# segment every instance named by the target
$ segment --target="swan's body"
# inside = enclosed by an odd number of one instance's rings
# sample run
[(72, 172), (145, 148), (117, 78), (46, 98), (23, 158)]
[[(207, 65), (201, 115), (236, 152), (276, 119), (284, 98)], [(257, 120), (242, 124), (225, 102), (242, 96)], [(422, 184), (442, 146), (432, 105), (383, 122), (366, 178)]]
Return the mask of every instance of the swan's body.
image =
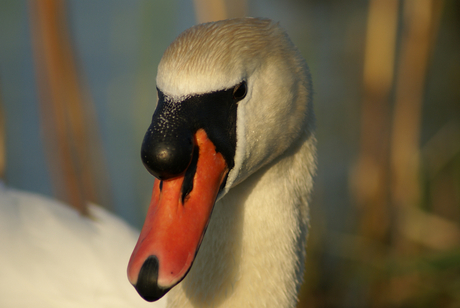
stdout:
[(84, 217), (66, 205), (54, 200), (35, 194), (8, 188), (0, 183), (0, 307), (23, 308), (29, 307), (44, 308), (88, 308), (92, 307), (105, 308), (118, 308), (145, 307), (156, 308), (165, 307), (165, 301), (153, 305), (142, 300), (126, 280), (125, 269), (130, 251), (135, 243), (138, 233), (116, 217), (96, 206), (89, 207), (93, 219)]

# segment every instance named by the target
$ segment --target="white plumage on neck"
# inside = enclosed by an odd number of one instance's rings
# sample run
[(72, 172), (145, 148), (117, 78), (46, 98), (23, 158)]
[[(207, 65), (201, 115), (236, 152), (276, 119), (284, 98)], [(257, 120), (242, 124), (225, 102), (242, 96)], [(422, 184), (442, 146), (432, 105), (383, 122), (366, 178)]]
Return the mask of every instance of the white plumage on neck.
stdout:
[(305, 133), (292, 148), (275, 161), (256, 172), (245, 180), (243, 184), (236, 186), (216, 204), (209, 227), (192, 269), (180, 285), (169, 292), (168, 307), (295, 307), (297, 300), (297, 294), (303, 275), (307, 229), (307, 208), (306, 204), (311, 188), (314, 169), (314, 136)]

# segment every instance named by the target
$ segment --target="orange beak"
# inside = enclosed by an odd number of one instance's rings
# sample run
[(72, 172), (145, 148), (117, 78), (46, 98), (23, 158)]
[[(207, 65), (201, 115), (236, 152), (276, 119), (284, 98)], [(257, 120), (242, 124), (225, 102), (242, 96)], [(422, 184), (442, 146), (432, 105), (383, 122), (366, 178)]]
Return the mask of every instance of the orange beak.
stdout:
[(128, 278), (142, 297), (148, 301), (153, 301), (158, 299), (183, 279), (190, 269), (199, 248), (209, 221), (219, 190), (228, 172), (228, 167), (222, 155), (218, 153), (204, 130), (200, 129), (194, 135), (195, 146), (198, 150), (198, 158), (192, 187), (189, 193), (184, 197), (183, 192), (185, 173), (177, 177), (163, 181), (155, 180), (151, 201), (142, 230), (129, 262), (128, 269)]

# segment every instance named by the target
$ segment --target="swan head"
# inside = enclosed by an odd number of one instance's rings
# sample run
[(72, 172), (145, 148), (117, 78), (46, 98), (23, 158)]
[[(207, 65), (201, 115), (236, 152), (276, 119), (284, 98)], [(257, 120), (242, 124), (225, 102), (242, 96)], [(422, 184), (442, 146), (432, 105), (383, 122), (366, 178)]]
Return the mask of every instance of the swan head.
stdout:
[(267, 19), (245, 18), (227, 20), (197, 25), (183, 32), (166, 50), (159, 64), (157, 76), (158, 102), (151, 124), (144, 138), (141, 153), (145, 167), (159, 180), (155, 182), (150, 206), (144, 226), (128, 266), (128, 277), (141, 296), (150, 301), (158, 299), (183, 279), (191, 267), (205, 232), (215, 202), (254, 172), (284, 153), (312, 123), (310, 80), (305, 62), (284, 31), (275, 23)]

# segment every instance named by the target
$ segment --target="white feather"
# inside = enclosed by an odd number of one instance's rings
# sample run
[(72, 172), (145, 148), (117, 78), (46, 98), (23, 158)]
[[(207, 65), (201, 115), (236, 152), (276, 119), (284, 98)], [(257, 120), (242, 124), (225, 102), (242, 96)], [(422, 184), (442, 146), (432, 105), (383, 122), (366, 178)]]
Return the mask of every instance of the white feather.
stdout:
[(0, 307), (41, 307), (45, 308), (80, 307), (165, 307), (165, 300), (150, 305), (141, 299), (126, 279), (126, 266), (131, 252), (137, 240), (138, 233), (118, 218), (97, 206), (90, 206), (91, 219), (82, 216), (68, 206), (40, 195), (12, 189), (0, 185), (0, 283)]

